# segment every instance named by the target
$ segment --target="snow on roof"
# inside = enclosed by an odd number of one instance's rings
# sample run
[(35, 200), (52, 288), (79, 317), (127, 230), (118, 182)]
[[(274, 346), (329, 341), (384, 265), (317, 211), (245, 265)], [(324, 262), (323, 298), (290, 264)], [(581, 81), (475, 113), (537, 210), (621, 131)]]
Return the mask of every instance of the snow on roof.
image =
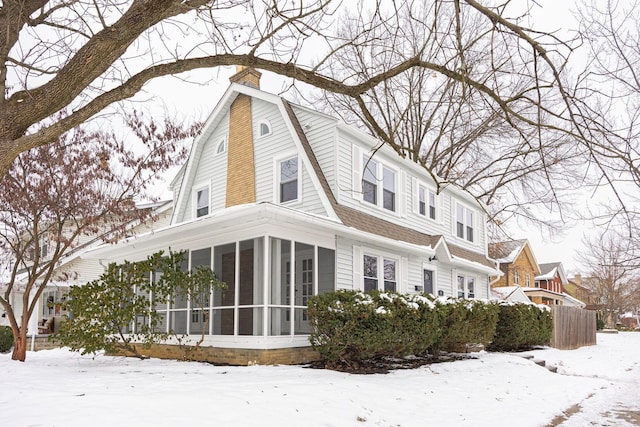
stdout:
[(515, 240), (492, 243), (489, 244), (489, 256), (502, 264), (514, 262), (517, 257), (524, 247), (527, 242), (526, 238), (525, 240)]
[(557, 272), (557, 268), (554, 268), (549, 271), (535, 277), (535, 280), (550, 280), (554, 278)]

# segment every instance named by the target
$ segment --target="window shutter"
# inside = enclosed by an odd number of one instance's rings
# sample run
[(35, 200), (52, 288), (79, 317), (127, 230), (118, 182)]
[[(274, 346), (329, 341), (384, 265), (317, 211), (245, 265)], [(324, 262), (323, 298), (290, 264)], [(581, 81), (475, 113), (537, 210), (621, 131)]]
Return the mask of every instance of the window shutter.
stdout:
[(361, 151), (358, 147), (354, 145), (352, 153), (353, 158), (352, 159), (353, 172), (352, 185), (352, 190), (354, 193), (354, 199), (362, 198), (362, 178), (361, 174), (362, 166), (362, 155)]
[(411, 186), (409, 198), (412, 202), (411, 204), (412, 208), (411, 211), (415, 214), (419, 214), (419, 187), (418, 180), (414, 177), (412, 177), (411, 182)]
[(408, 257), (401, 257), (400, 261), (398, 282), (398, 292), (402, 293), (406, 293), (415, 289), (409, 288), (408, 279), (409, 276), (408, 271)]
[(398, 206), (399, 204), (398, 213), (403, 217), (407, 217), (407, 204), (410, 199), (407, 194), (407, 186), (406, 184), (407, 180), (407, 176), (406, 172), (402, 170), (399, 174), (398, 179)]
[(353, 248), (353, 290), (363, 290), (363, 267), (362, 260), (363, 254), (362, 256), (362, 251), (359, 247), (354, 245)]

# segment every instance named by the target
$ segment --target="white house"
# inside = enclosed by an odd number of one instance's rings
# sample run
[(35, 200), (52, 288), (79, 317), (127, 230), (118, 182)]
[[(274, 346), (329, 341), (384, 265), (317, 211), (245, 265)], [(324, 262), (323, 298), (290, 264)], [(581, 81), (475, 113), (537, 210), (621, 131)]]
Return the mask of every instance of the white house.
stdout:
[[(109, 226), (94, 234), (80, 234), (73, 243), (73, 249), (68, 251), (56, 264), (52, 279), (48, 281), (44, 290), (29, 321), (28, 334), (33, 335), (43, 332), (51, 333), (58, 330), (60, 323), (68, 316), (60, 303), (64, 300), (72, 285), (82, 285), (99, 278), (104, 271), (105, 267), (99, 259), (82, 257), (85, 253), (104, 244), (104, 240), (110, 237)], [(136, 205), (136, 209), (143, 210), (151, 210), (150, 217), (145, 223), (135, 219), (127, 224), (127, 234), (134, 235), (152, 233), (155, 229), (164, 228), (170, 224), (173, 202), (164, 200), (160, 202)], [(9, 300), (15, 314), (19, 317), (23, 311), (23, 299), (28, 273), (24, 271), (17, 275), (13, 290), (9, 296)], [(51, 261), (50, 242), (44, 238), (40, 247), (41, 265)], [(6, 315), (0, 306), (0, 325), (9, 325)], [(37, 289), (32, 289), (29, 301), (32, 301)], [(41, 327), (49, 320), (46, 328)], [(67, 235), (73, 234), (71, 230)]]
[(174, 208), (170, 227), (85, 254), (105, 262), (138, 261), (159, 250), (188, 251), (190, 268), (209, 265), (228, 286), (226, 293), (213, 292), (203, 316), (186, 301), (180, 298), (162, 305), (166, 329), (199, 339), (206, 315), (211, 319), (202, 346), (211, 349), (208, 360), (220, 360), (214, 353), (229, 355), (232, 348), (250, 361), (283, 361), (272, 355), (289, 348), (290, 361), (305, 359), (293, 350), (308, 348), (309, 321), (306, 308), (309, 296), (339, 289), (385, 289), (411, 293), (420, 292), (468, 298), (489, 298), (489, 276), (500, 274), (495, 262), (488, 258), (484, 210), (472, 196), (450, 184), (437, 193), (433, 179), (421, 166), (402, 158), (381, 142), (333, 117), (290, 103), (281, 97), (259, 90), (260, 72), (246, 67), (231, 78), (232, 82), (213, 111), (192, 148), (189, 159), (173, 182)]

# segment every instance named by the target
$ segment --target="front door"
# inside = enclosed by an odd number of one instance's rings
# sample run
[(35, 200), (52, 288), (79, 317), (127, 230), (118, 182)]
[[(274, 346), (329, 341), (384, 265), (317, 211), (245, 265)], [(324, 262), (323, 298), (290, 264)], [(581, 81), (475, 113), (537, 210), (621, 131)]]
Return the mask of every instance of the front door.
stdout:
[(434, 272), (431, 270), (427, 269), (423, 269), (423, 292), (425, 293), (434, 294)]

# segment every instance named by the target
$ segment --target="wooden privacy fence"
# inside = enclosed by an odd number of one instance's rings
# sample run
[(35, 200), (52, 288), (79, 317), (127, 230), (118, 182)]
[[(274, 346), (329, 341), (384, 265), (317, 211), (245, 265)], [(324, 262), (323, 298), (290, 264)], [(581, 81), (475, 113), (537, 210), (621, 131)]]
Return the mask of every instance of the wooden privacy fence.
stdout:
[(553, 332), (551, 340), (551, 347), (562, 349), (573, 349), (596, 344), (596, 312), (575, 307), (571, 307), (555, 305), (551, 306), (553, 319)]

